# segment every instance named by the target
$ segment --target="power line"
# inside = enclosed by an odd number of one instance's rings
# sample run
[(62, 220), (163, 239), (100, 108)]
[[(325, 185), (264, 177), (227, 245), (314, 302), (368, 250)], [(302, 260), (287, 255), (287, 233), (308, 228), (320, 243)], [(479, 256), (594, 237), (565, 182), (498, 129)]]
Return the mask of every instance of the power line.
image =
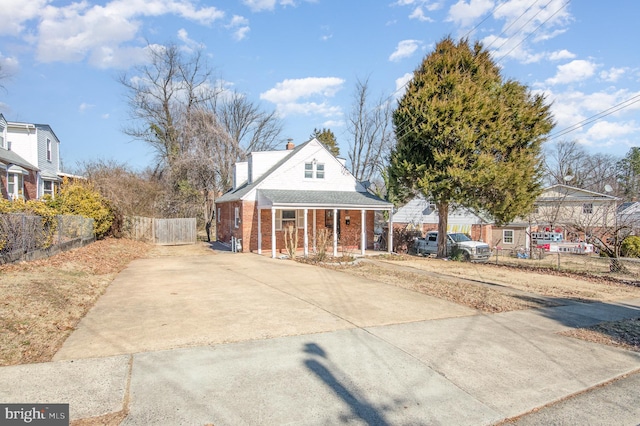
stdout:
[(551, 135), (548, 139), (548, 141), (554, 140), (579, 129), (586, 125), (590, 124), (612, 114), (628, 107), (636, 103), (640, 102), (640, 93), (605, 110), (598, 113), (579, 122), (565, 128)]

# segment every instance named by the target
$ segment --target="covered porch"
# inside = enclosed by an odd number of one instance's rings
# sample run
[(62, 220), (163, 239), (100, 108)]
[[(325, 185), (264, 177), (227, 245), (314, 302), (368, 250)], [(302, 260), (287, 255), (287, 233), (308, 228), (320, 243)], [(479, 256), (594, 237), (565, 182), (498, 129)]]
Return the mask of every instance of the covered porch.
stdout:
[[(319, 244), (331, 243), (326, 251), (337, 258), (339, 244), (343, 247), (356, 245), (360, 255), (364, 256), (368, 246), (374, 247), (374, 216), (376, 211), (388, 211), (387, 230), (387, 251), (391, 253), (393, 245), (393, 205), (369, 193), (330, 191), (259, 190), (256, 204), (257, 216), (257, 254), (263, 254), (263, 250), (270, 250), (272, 259), (278, 257), (277, 238), (288, 227), (293, 227), (296, 231), (302, 233), (302, 253), (306, 258), (311, 253), (317, 253)], [(319, 234), (323, 228), (330, 231), (330, 241), (324, 241)], [(265, 248), (264, 240), (268, 240)]]

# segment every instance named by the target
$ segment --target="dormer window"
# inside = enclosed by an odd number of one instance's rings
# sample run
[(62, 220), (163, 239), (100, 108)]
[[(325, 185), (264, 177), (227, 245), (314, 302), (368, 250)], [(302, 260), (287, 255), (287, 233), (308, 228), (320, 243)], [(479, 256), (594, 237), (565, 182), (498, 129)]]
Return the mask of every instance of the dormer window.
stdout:
[(322, 163), (318, 163), (314, 160), (313, 162), (309, 162), (305, 163), (305, 178), (310, 179), (316, 178), (317, 179), (325, 179), (325, 165)]

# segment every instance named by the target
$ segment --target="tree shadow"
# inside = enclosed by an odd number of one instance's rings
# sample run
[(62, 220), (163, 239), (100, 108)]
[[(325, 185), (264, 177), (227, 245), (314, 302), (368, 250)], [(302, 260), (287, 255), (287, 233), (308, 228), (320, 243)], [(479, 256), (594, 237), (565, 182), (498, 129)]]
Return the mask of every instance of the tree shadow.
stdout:
[[(366, 398), (355, 389), (350, 389), (342, 383), (330, 369), (322, 363), (327, 363), (328, 355), (322, 347), (314, 343), (306, 343), (304, 347), (303, 351), (312, 357), (317, 356), (321, 358), (320, 360), (309, 358), (304, 361), (305, 367), (315, 375), (348, 406), (354, 416), (362, 420), (369, 425), (384, 426), (389, 425), (384, 416), (372, 403), (368, 402)], [(349, 422), (349, 418), (345, 417), (341, 419), (345, 422)]]

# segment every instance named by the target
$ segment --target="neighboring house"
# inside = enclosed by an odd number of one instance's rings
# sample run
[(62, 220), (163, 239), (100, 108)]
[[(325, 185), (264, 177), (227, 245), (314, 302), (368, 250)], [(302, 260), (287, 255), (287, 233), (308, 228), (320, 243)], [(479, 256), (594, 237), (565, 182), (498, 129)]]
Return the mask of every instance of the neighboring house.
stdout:
[[(56, 188), (61, 181), (60, 175), (60, 142), (49, 125), (6, 121), (5, 117), (0, 114), (0, 148), (4, 159), (0, 160), (7, 171), (4, 177), (6, 181), (3, 185), (3, 196), (10, 196), (10, 184), (14, 189), (14, 194), (19, 194), (28, 199), (36, 199), (48, 194), (53, 196)], [(8, 169), (15, 169), (16, 165), (22, 168), (22, 181), (19, 174), (13, 173)], [(23, 162), (20, 166), (14, 160)]]
[(284, 230), (295, 229), (299, 244), (305, 256), (318, 244), (326, 230), (330, 231), (333, 254), (337, 255), (338, 245), (358, 249), (364, 254), (364, 249), (373, 247), (374, 237), (374, 215), (376, 211), (388, 211), (391, 219), (393, 205), (371, 194), (346, 168), (343, 160), (334, 157), (321, 142), (314, 138), (296, 147), (289, 141), (286, 150), (255, 152), (250, 153), (246, 162), (235, 163), (232, 189), (216, 200), (217, 237), (219, 241), (230, 242), (232, 238), (240, 239), (243, 252), (256, 251), (259, 255), (264, 250), (270, 250), (272, 258), (285, 249)]
[(535, 202), (534, 211), (526, 217), (517, 220), (503, 227), (494, 227), (492, 245), (506, 248), (529, 247), (529, 233), (534, 232), (541, 232), (550, 231), (563, 233), (565, 240), (576, 240), (583, 241), (589, 236), (595, 234), (602, 235), (613, 230), (617, 222), (616, 212), (619, 199), (616, 197), (562, 184), (558, 184), (544, 189)]
[(626, 202), (619, 205), (617, 211), (617, 224), (616, 228), (620, 229), (621, 237), (628, 235), (640, 235), (640, 202), (634, 201), (636, 202)]
[[(397, 210), (393, 217), (393, 222), (395, 227), (407, 227), (411, 229), (418, 230), (424, 234), (429, 231), (437, 230), (439, 219), (437, 209), (435, 204), (419, 195)], [(461, 207), (450, 207), (449, 211), (447, 231), (452, 232), (460, 232), (469, 235), (473, 240), (488, 241), (491, 236), (491, 222), (487, 219), (469, 209)]]

